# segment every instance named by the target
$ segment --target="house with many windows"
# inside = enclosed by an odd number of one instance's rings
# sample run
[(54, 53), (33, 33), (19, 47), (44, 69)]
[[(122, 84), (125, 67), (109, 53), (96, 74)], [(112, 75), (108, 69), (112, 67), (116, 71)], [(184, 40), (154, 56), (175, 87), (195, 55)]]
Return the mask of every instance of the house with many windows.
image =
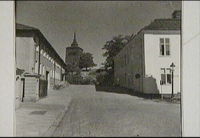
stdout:
[[(115, 83), (123, 87), (127, 88), (132, 89), (137, 92), (147, 94), (172, 94), (172, 78), (173, 80), (173, 84), (174, 94), (179, 93), (180, 91), (180, 59), (181, 37), (181, 11), (174, 11), (171, 18), (167, 19), (156, 19), (148, 25), (143, 28), (135, 35), (132, 38), (126, 45), (114, 58), (114, 77)], [(173, 69), (170, 65), (174, 63), (175, 67)], [(173, 78), (172, 75), (172, 68), (173, 70)]]
[(16, 60), (16, 100), (17, 104), (24, 101), (35, 101), (42, 97), (47, 96), (48, 89), (52, 88), (53, 86), (54, 85), (58, 83), (64, 79), (63, 75), (66, 69), (66, 64), (54, 49), (44, 36), (40, 31), (39, 29), (32, 27), (20, 24), (16, 24), (16, 46), (15, 50)]

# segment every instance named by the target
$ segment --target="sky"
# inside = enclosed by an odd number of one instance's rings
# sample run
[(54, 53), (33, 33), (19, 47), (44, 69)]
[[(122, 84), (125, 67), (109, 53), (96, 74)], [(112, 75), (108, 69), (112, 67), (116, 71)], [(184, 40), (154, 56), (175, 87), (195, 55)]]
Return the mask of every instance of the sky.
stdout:
[(94, 60), (98, 68), (106, 60), (102, 55), (105, 51), (102, 50), (102, 48), (106, 42), (106, 41), (111, 40), (114, 36), (123, 35), (130, 35), (135, 34), (142, 28), (157, 18), (171, 18), (171, 15), (174, 10), (181, 10), (181, 1), (114, 1), (17, 1), (16, 12), (16, 22), (38, 28), (43, 34), (46, 38), (51, 44), (61, 57), (64, 61), (66, 47), (70, 46), (73, 40), (73, 33), (76, 32), (77, 41), (80, 47), (84, 49), (85, 52), (89, 52), (93, 54)]

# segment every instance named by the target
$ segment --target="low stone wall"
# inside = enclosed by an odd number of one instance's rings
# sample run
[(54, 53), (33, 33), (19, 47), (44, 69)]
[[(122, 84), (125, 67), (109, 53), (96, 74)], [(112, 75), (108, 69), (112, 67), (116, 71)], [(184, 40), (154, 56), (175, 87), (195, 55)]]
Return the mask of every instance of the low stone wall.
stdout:
[(23, 101), (26, 102), (34, 102), (38, 100), (38, 85), (39, 87), (38, 83), (39, 79), (35, 77), (27, 76), (29, 77), (25, 77), (24, 96)]

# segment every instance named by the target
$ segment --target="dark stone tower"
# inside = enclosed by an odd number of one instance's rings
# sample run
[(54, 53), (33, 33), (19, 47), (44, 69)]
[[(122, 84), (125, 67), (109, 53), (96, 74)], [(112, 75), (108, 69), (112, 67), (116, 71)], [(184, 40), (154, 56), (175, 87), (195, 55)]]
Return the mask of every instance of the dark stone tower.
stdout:
[(79, 63), (80, 57), (83, 51), (83, 49), (79, 47), (76, 39), (76, 33), (74, 33), (74, 36), (73, 41), (71, 45), (71, 46), (66, 48), (66, 53), (65, 62), (66, 64), (71, 66), (71, 68), (72, 66), (74, 71), (79, 69)]

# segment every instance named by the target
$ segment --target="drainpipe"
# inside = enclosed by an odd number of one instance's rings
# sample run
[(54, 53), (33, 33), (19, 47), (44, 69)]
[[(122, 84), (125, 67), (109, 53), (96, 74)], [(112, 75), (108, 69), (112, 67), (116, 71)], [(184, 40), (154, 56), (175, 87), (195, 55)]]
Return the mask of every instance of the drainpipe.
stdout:
[(55, 60), (54, 62), (54, 86), (55, 84)]
[(62, 66), (60, 69), (61, 74), (60, 75), (60, 81), (62, 81)]
[[(40, 58), (40, 54), (41, 48), (40, 39), (38, 39), (39, 52), (37, 53), (39, 53), (38, 56), (38, 75), (40, 75), (40, 61), (41, 63)], [(41, 89), (40, 84), (40, 76), (38, 79), (38, 98), (40, 94), (40, 87)]]
[(39, 50), (38, 63), (38, 76), (40, 72), (40, 53), (41, 49), (40, 42), (39, 43)]

